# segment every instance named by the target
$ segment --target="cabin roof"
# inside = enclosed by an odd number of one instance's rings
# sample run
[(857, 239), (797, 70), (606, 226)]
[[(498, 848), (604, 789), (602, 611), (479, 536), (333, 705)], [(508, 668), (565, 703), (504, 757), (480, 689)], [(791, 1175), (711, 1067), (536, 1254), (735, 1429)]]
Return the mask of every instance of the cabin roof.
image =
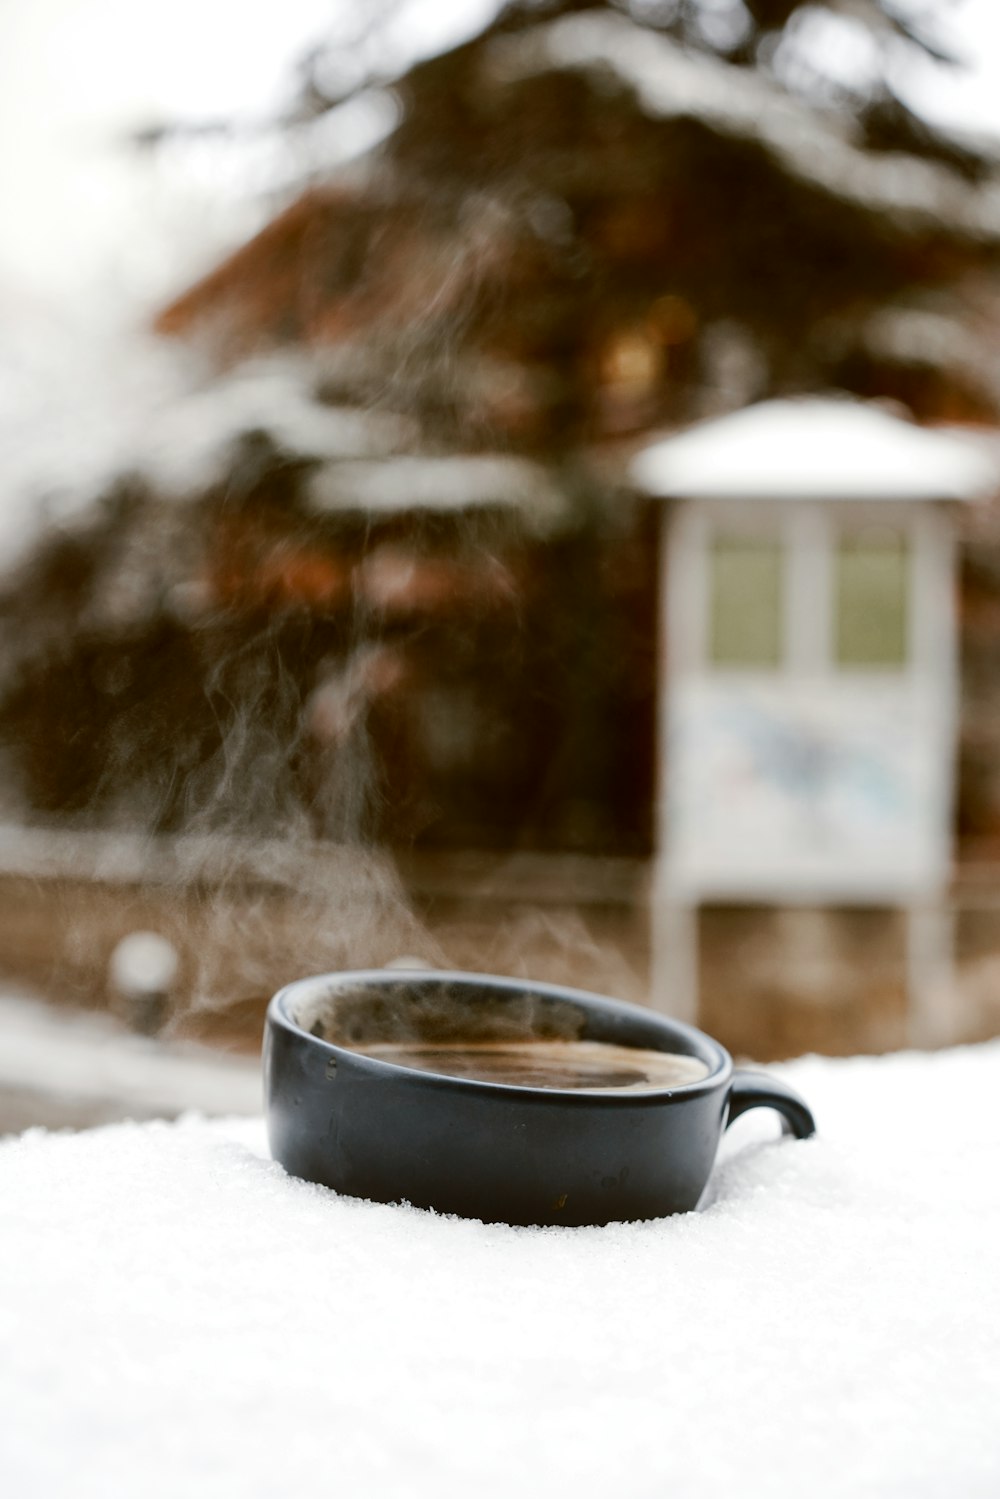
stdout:
[(994, 169), (982, 185), (971, 184), (945, 165), (900, 151), (875, 153), (865, 149), (856, 120), (845, 110), (817, 108), (755, 71), (730, 65), (718, 58), (690, 51), (667, 35), (660, 35), (622, 15), (586, 12), (565, 16), (518, 36), (494, 43), (494, 70), (502, 76), (528, 76), (558, 69), (614, 79), (633, 90), (641, 108), (651, 119), (686, 118), (697, 120), (720, 134), (758, 142), (793, 177), (863, 209), (891, 213), (896, 223), (907, 221), (911, 227), (947, 224), (951, 229), (992, 244), (1000, 237), (1000, 189)]
[(1000, 461), (971, 435), (926, 430), (881, 408), (845, 397), (779, 399), (758, 404), (649, 444), (632, 460), (631, 477), (640, 489), (661, 498), (884, 500), (972, 500), (991, 496), (1000, 486)]

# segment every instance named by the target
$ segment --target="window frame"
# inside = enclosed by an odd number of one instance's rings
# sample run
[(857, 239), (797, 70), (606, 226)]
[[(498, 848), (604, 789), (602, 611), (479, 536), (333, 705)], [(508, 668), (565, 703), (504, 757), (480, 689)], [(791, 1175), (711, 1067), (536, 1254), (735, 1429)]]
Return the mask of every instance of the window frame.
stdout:
[[(697, 675), (718, 683), (778, 682), (794, 676), (824, 677), (843, 683), (895, 682), (954, 671), (954, 536), (940, 503), (926, 501), (774, 500), (677, 500), (664, 526), (664, 604), (662, 624), (667, 665), (671, 675)], [(869, 526), (888, 527), (901, 533), (907, 553), (906, 661), (900, 666), (840, 664), (836, 661), (835, 576), (840, 538)], [(716, 666), (711, 659), (712, 543), (720, 533), (776, 542), (783, 548), (782, 648), (777, 666)]]
[[(852, 526), (840, 525), (831, 539), (830, 569), (831, 573), (831, 668), (837, 675), (859, 673), (888, 673), (905, 676), (909, 668), (913, 646), (911, 624), (914, 602), (913, 538), (910, 528), (895, 524), (856, 521)], [(847, 572), (852, 547), (855, 561), (873, 557), (879, 549), (893, 555), (894, 564), (898, 566), (895, 581), (900, 585), (897, 598), (883, 600), (888, 611), (891, 602), (891, 634), (887, 631), (886, 642), (894, 648), (898, 644), (900, 654), (866, 659), (859, 651), (852, 660), (842, 654), (846, 646), (858, 645), (860, 638), (854, 639), (855, 623), (845, 611), (849, 586), (857, 589), (862, 580), (856, 575), (852, 581)], [(898, 546), (878, 548), (867, 540), (869, 533), (890, 533)], [(872, 599), (861, 598), (862, 607)]]
[[(786, 604), (790, 566), (786, 539), (779, 533), (772, 535), (763, 531), (717, 527), (706, 536), (705, 661), (706, 669), (712, 673), (779, 674), (784, 668), (788, 650)], [(720, 646), (726, 644), (725, 634), (732, 634), (720, 608), (719, 566), (723, 559), (723, 547), (733, 561), (740, 546), (760, 549), (761, 554), (773, 554), (777, 598), (773, 602), (762, 597), (751, 602), (766, 604), (768, 618), (761, 621), (761, 641), (774, 630), (774, 652), (766, 659), (740, 658), (734, 654), (727, 658), (718, 654)], [(739, 633), (740, 616), (735, 621)]]

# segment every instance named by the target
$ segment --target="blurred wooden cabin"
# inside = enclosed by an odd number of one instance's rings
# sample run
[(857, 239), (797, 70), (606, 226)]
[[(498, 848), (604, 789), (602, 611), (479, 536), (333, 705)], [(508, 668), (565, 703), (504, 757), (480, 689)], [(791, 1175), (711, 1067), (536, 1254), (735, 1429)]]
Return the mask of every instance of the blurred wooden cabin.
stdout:
[[(199, 835), (389, 846), (410, 872), (420, 911), (456, 912), (484, 868), (513, 870), (503, 899), (573, 907), (584, 887), (594, 930), (614, 907), (628, 908), (627, 958), (602, 969), (588, 938), (554, 957), (552, 973), (647, 998), (649, 862), (665, 840), (657, 819), (661, 564), (674, 511), (634, 481), (635, 456), (666, 435), (763, 400), (839, 392), (933, 427), (975, 427), (988, 445), (1000, 414), (1000, 231), (993, 208), (1000, 165), (987, 155), (880, 138), (877, 128), (801, 102), (756, 71), (692, 52), (620, 15), (605, 13), (494, 28), (400, 80), (401, 120), (384, 148), (334, 180), (309, 186), (258, 234), (159, 312), (155, 331), (203, 359), (204, 382), (150, 433), (150, 450), (199, 451), (181, 502), (164, 492), (161, 461), (118, 476), (76, 528), (48, 539), (5, 591), (0, 738), (15, 763), (19, 814), (40, 825)], [(1000, 511), (987, 502), (957, 518), (962, 678), (957, 795), (959, 847), (1000, 862)], [(893, 1045), (903, 1038), (905, 1001), (894, 977), (866, 1015), (849, 982), (794, 1018), (732, 1001), (734, 976), (713, 976), (708, 1020), (736, 1046), (773, 1051)], [(744, 956), (757, 940), (719, 893), (694, 960), (713, 972), (728, 947)], [(830, 984), (842, 982), (856, 895), (847, 882), (837, 896), (850, 932), (831, 939)], [(490, 945), (465, 911), (471, 961), (517, 961)], [(453, 858), (451, 879), (425, 873), (441, 854)]]

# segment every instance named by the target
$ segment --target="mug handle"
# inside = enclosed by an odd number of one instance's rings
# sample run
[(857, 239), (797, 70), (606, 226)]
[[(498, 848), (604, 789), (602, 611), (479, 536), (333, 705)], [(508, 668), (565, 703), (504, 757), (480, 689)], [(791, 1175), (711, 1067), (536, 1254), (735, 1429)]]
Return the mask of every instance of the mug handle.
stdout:
[(751, 1108), (760, 1107), (774, 1108), (781, 1116), (783, 1133), (793, 1135), (800, 1140), (815, 1135), (816, 1127), (813, 1115), (801, 1097), (785, 1085), (762, 1073), (741, 1070), (734, 1073), (729, 1096), (729, 1110), (726, 1128), (738, 1117)]

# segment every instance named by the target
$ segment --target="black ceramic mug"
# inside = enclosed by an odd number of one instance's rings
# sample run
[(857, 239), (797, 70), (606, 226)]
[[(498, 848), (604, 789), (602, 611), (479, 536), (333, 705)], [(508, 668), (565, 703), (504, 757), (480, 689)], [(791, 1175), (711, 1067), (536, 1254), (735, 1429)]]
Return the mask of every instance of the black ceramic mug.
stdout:
[[(780, 1113), (785, 1130), (802, 1139), (815, 1131), (812, 1114), (795, 1092), (763, 1075), (736, 1071), (725, 1048), (700, 1031), (644, 1008), (559, 986), (475, 974), (437, 971), (370, 970), (325, 975), (292, 983), (272, 998), (267, 1015), (264, 1052), (266, 1108), (272, 1155), (293, 1175), (363, 1198), (416, 1205), (479, 1219), (512, 1223), (582, 1225), (651, 1218), (695, 1209), (706, 1187), (723, 1129), (747, 1109), (764, 1105)], [(455, 1076), (399, 1064), (377, 1054), (380, 1045), (403, 1037), (435, 1045), (553, 1038), (670, 1053), (685, 1059), (698, 1080), (638, 1091), (527, 1086)]]

